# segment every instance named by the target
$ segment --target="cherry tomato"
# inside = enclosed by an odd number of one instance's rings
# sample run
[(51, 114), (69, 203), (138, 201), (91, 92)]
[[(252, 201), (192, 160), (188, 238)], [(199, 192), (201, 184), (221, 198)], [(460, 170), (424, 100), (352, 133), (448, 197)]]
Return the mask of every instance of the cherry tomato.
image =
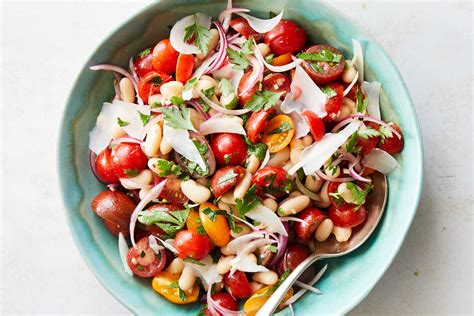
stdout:
[(98, 175), (99, 180), (105, 183), (119, 183), (119, 178), (115, 173), (113, 161), (112, 152), (110, 148), (106, 148), (96, 157), (95, 162), (95, 170), (97, 177)]
[(131, 143), (120, 143), (113, 148), (111, 154), (112, 154), (115, 173), (121, 178), (126, 177), (133, 177), (139, 174), (139, 172), (146, 168), (148, 160), (147, 156), (143, 152), (139, 144)]
[[(361, 88), (361, 84), (358, 82), (356, 82), (345, 97), (346, 97), (350, 99), (355, 102), (356, 102), (356, 96), (357, 92), (359, 89), (365, 94), (364, 90)], [(348, 83), (347, 85), (349, 85)]]
[(283, 92), (282, 96), (280, 97), (283, 98), (286, 94), (286, 93), (290, 91), (290, 80), (284, 75), (280, 73), (272, 73), (268, 75), (263, 79), (263, 84), (264, 90), (269, 90), (275, 92)]
[[(350, 203), (348, 203), (344, 201), (338, 200), (333, 196), (329, 194), (329, 199), (332, 205), (343, 211), (352, 209), (357, 205)], [(341, 183), (335, 182), (330, 182), (328, 188), (328, 194), (331, 193), (336, 193), (338, 192), (338, 188)]]
[(338, 83), (335, 82), (328, 85), (327, 88), (329, 88), (333, 90), (336, 94), (336, 95), (329, 98), (328, 99), (325, 106), (326, 112), (328, 113), (326, 117), (325, 116), (325, 121), (332, 121), (338, 114), (341, 110), (343, 102), (343, 96), (344, 88), (342, 84)]
[(164, 83), (170, 81), (172, 77), (164, 73), (154, 71), (147, 73), (144, 77), (139, 80), (138, 87), (138, 93), (141, 99), (147, 104), (149, 96), (160, 93), (160, 86)]
[(392, 155), (398, 153), (402, 151), (404, 146), (403, 136), (401, 130), (399, 126), (392, 122), (388, 124), (402, 135), (402, 137), (400, 140), (396, 135), (392, 133), (392, 137), (383, 139), (380, 141), (379, 148), (383, 150)]
[(138, 242), (135, 247), (131, 247), (128, 252), (127, 258), (127, 262), (133, 273), (138, 276), (146, 278), (155, 276), (159, 272), (163, 269), (166, 263), (166, 258), (161, 258), (161, 254), (155, 254), (154, 250), (150, 248), (149, 244), (148, 237), (144, 237)]
[(289, 116), (281, 114), (276, 116), (269, 121), (266, 125), (264, 131), (264, 135), (261, 142), (267, 145), (270, 153), (275, 153), (280, 151), (287, 147), (291, 141), (294, 135), (294, 125), (292, 120)]
[[(359, 137), (358, 138), (356, 146), (361, 148), (361, 154), (364, 155), (368, 154), (370, 151), (376, 147), (380, 140), (380, 139), (379, 135), (375, 137), (369, 137), (366, 139)], [(379, 125), (375, 123), (369, 122), (365, 122), (366, 126), (376, 130), (379, 130)]]
[(172, 178), (168, 178), (166, 183), (160, 195), (160, 198), (164, 199), (173, 204), (182, 204), (187, 203), (188, 199), (181, 190), (181, 180)]
[(184, 259), (185, 258), (190, 257), (197, 260), (201, 260), (207, 256), (211, 250), (212, 246), (210, 239), (206, 236), (200, 235), (196, 232), (189, 230), (183, 230), (178, 233), (175, 238), (174, 242), (174, 246), (178, 252), (178, 256)]
[(237, 32), (243, 36), (247, 38), (252, 37), (254, 37), (256, 41), (260, 40), (265, 35), (256, 32), (243, 17), (237, 17), (239, 18), (232, 19), (230, 22), (230, 26)]
[(236, 185), (244, 176), (246, 171), (243, 167), (239, 166), (227, 166), (218, 170), (213, 176), (210, 182), (210, 186), (213, 193), (216, 198), (222, 195), (228, 191)]
[(195, 211), (196, 210), (191, 210), (186, 220), (186, 225), (187, 229), (193, 231), (193, 232), (197, 232), (197, 226), (198, 228), (201, 224), (199, 212)]
[(177, 60), (176, 70), (176, 74), (175, 76), (177, 81), (184, 83), (191, 78), (194, 66), (194, 59), (193, 55), (181, 54), (179, 54), (179, 56)]
[[(180, 210), (184, 209), (184, 207), (180, 205), (174, 204), (155, 204), (146, 209), (146, 211), (151, 211), (155, 210), (167, 212), (171, 212), (176, 210)], [(143, 225), (144, 229), (150, 234), (157, 236), (161, 236), (166, 234), (165, 233), (159, 226), (155, 225)]]
[(300, 244), (293, 243), (288, 245), (286, 249), (282, 258), (277, 265), (277, 273), (280, 275), (284, 273), (286, 269), (294, 270), (298, 265), (308, 257), (311, 253), (308, 247), (304, 245)]
[(342, 74), (344, 70), (345, 65), (345, 61), (344, 57), (341, 52), (337, 49), (331, 46), (327, 45), (314, 45), (307, 49), (306, 52), (311, 53), (318, 53), (325, 49), (330, 51), (332, 54), (341, 56), (340, 61), (336, 63), (323, 61), (319, 61), (315, 62), (311, 61), (304, 61), (301, 65), (316, 84), (325, 84), (335, 80), (339, 78)]
[(172, 46), (169, 39), (164, 39), (159, 42), (154, 48), (152, 53), (153, 57), (152, 61), (154, 69), (157, 71), (166, 73), (167, 74), (171, 74), (175, 72), (179, 54)]
[(161, 271), (153, 278), (152, 285), (153, 289), (164, 297), (171, 302), (177, 304), (189, 304), (197, 301), (199, 295), (200, 289), (196, 282), (191, 289), (183, 291), (187, 299), (182, 300), (179, 294), (180, 289), (174, 285), (178, 283), (180, 275), (176, 275), (166, 271)]
[(354, 206), (348, 209), (342, 209), (337, 207), (333, 205), (330, 206), (328, 213), (329, 218), (332, 220), (335, 226), (346, 227), (354, 227), (359, 225), (363, 223), (367, 217), (367, 213), (366, 209), (363, 205), (356, 209), (355, 208), (356, 206), (352, 204)]
[(134, 62), (135, 71), (139, 77), (143, 77), (144, 76), (148, 73), (154, 70), (152, 63), (152, 58), (151, 49), (147, 54), (139, 55), (139, 56)]
[(231, 295), (237, 299), (241, 299), (249, 297), (252, 295), (252, 291), (249, 282), (245, 273), (241, 271), (237, 270), (231, 276), (229, 272), (224, 276), (224, 283), (228, 290)]
[(211, 203), (202, 203), (199, 208), (199, 213), (202, 224), (207, 234), (214, 244), (219, 247), (222, 247), (228, 244), (230, 240), (230, 231), (228, 223), (226, 217), (223, 215), (217, 214), (214, 219), (212, 216), (206, 214), (204, 211), (208, 209), (214, 210), (218, 210), (218, 207)]
[(296, 222), (294, 228), (295, 226), (295, 231), (297, 236), (303, 241), (307, 241), (311, 236), (318, 226), (321, 221), (326, 218), (326, 214), (320, 210), (316, 208), (307, 208), (298, 214), (298, 218), (303, 219), (304, 223), (300, 222)]
[(111, 233), (117, 236), (120, 231), (125, 236), (129, 236), (129, 228), (130, 218), (136, 205), (125, 193), (118, 191), (103, 191), (96, 196), (92, 201), (91, 206), (94, 213), (105, 221), (107, 227)]
[[(244, 304), (244, 311), (246, 316), (255, 316), (256, 314), (269, 298), (274, 291), (273, 287), (269, 285), (261, 289), (256, 292), (249, 298), (248, 298)], [(285, 307), (284, 301), (285, 303), (293, 294), (293, 288), (290, 288), (284, 296), (278, 308), (281, 309)]]
[(247, 135), (250, 141), (254, 143), (258, 142), (261, 138), (263, 136), (263, 132), (267, 123), (269, 116), (275, 112), (272, 108), (268, 110), (262, 110), (257, 112), (253, 112), (250, 117), (247, 123), (246, 127)]
[(277, 197), (283, 196), (285, 193), (289, 193), (288, 187), (291, 183), (290, 179), (287, 173), (283, 168), (279, 167), (264, 167), (255, 173), (252, 178), (252, 183), (256, 184), (256, 189), (259, 194), (263, 194), (266, 193), (271, 194)]
[(265, 43), (269, 45), (272, 52), (279, 55), (287, 53), (293, 53), (302, 50), (305, 44), (306, 40), (306, 35), (305, 31), (296, 24), (290, 20), (282, 19), (273, 29), (266, 33), (265, 38)]
[(227, 133), (221, 133), (214, 137), (211, 143), (211, 148), (214, 155), (218, 164), (225, 166), (228, 165), (239, 165), (246, 161), (245, 160), (247, 155), (247, 146), (243, 138), (239, 134)]
[(243, 105), (247, 103), (251, 98), (258, 90), (258, 82), (253, 86), (249, 89), (242, 95), (241, 94), (246, 86), (252, 71), (248, 70), (250, 71), (245, 72), (240, 81), (237, 90), (237, 92), (239, 99), (240, 104)]
[(273, 58), (271, 64), (275, 66), (281, 66), (289, 64), (291, 61), (292, 63), (292, 55), (291, 53), (287, 53)]
[[(212, 299), (220, 306), (229, 310), (234, 311), (238, 311), (239, 309), (238, 305), (236, 301), (230, 294), (221, 292), (213, 295), (212, 294)], [(205, 314), (207, 316), (214, 316), (206, 307)], [(225, 316), (225, 315), (217, 311), (217, 314), (221, 316)]]
[(317, 141), (321, 139), (325, 134), (325, 126), (323, 120), (320, 118), (314, 113), (310, 111), (303, 111), (302, 115), (308, 125), (309, 125), (310, 131), (315, 141)]

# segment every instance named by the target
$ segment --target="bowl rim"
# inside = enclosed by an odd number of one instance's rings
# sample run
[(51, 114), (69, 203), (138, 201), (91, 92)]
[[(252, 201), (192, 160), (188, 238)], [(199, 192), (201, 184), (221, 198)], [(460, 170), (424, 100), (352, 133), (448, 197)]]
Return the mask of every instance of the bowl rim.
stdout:
[[(417, 212), (422, 193), (424, 168), (424, 157), (422, 136), (416, 111), (409, 90), (398, 69), (383, 47), (369, 32), (356, 21), (336, 9), (329, 3), (318, 1), (318, 5), (324, 6), (334, 14), (339, 16), (350, 22), (356, 30), (364, 34), (365, 37), (378, 48), (394, 71), (396, 77), (394, 80), (400, 82), (403, 90), (407, 98), (407, 104), (406, 108), (413, 117), (415, 125), (414, 134), (414, 138), (417, 142), (416, 153), (420, 158), (416, 166), (419, 174), (417, 176), (418, 181), (414, 183), (412, 188), (415, 192), (410, 209), (414, 209), (410, 212), (406, 227), (404, 226), (399, 239), (392, 243), (392, 249), (387, 259), (379, 271), (366, 286), (366, 290), (362, 292), (348, 303), (340, 305), (338, 313), (345, 314), (350, 311), (355, 307), (372, 291), (374, 287), (380, 280), (391, 265), (402, 246), (407, 236)], [(95, 268), (94, 260), (80, 239), (80, 235), (74, 225), (74, 221), (71, 215), (67, 201), (68, 192), (65, 177), (66, 172), (63, 168), (62, 161), (68, 158), (65, 154), (64, 148), (68, 145), (68, 139), (60, 132), (69, 130), (69, 123), (74, 119), (67, 116), (67, 109), (71, 103), (73, 98), (73, 89), (68, 94), (61, 118), (57, 140), (56, 156), (57, 160), (56, 165), (64, 213), (66, 221), (77, 249), (89, 269), (102, 286), (120, 303), (133, 313), (140, 311), (136, 306), (128, 301), (123, 299), (123, 295), (116, 287), (110, 286), (106, 279)], [(98, 53), (104, 44), (115, 34), (127, 25), (131, 20), (136, 19), (145, 14), (152, 8), (168, 1), (156, 0), (156, 1), (144, 7), (116, 26), (112, 28), (88, 57), (71, 86), (71, 89), (77, 85), (82, 75), (85, 71), (91, 58)], [(199, 2), (206, 3), (205, 1), (198, 1)]]

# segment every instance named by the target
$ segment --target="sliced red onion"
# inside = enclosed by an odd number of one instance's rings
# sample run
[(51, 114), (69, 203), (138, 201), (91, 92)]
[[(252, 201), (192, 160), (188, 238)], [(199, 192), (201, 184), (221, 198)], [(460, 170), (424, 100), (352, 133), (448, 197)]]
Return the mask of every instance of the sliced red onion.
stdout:
[(258, 58), (251, 56), (250, 58), (249, 56), (249, 61), (253, 68), (252, 72), (249, 77), (246, 83), (246, 85), (242, 90), (239, 95), (240, 96), (244, 95), (256, 84), (263, 79), (264, 66), (262, 62)]
[(261, 204), (246, 213), (245, 216), (257, 221), (261, 223), (266, 225), (267, 229), (273, 232), (281, 234), (286, 236), (287, 233), (280, 220), (276, 213), (270, 209)]
[(240, 37), (240, 35), (241, 34), (237, 33), (233, 35), (228, 37), (227, 39), (230, 44), (233, 40), (234, 40)]
[(243, 13), (250, 12), (250, 10), (243, 8), (236, 8), (228, 7), (228, 8), (224, 10), (220, 13), (218, 17), (218, 21), (221, 23), (224, 23), (226, 17), (231, 16), (231, 14), (236, 13)]
[(400, 139), (401, 139), (401, 137), (400, 133), (384, 121), (380, 120), (368, 115), (360, 114), (353, 114), (348, 118), (343, 120), (336, 125), (332, 130), (332, 132), (335, 132), (345, 125), (353, 121), (354, 118), (362, 119), (364, 121), (368, 121), (376, 123), (383, 126), (388, 129)]
[(238, 12), (236, 14), (242, 17), (247, 20), (247, 21), (252, 28), (254, 30), (259, 33), (266, 33), (270, 31), (281, 21), (283, 14), (284, 10), (282, 9), (280, 13), (276, 16), (270, 19), (262, 19), (251, 16), (247, 14)]
[(108, 184), (107, 187), (110, 191), (116, 191), (118, 186), (120, 185), (116, 183), (113, 184)]
[(120, 75), (118, 73), (114, 73), (115, 80), (114, 81), (114, 85), (115, 95), (113, 100), (121, 100), (121, 92), (119, 83), (121, 79)]
[(270, 151), (267, 149), (264, 159), (258, 169), (259, 170), (263, 168), (267, 165), (269, 161), (271, 156), (270, 155)]
[(101, 70), (108, 71), (113, 71), (118, 73), (121, 74), (129, 79), (132, 83), (136, 92), (138, 88), (136, 84), (132, 75), (124, 69), (118, 66), (109, 64), (100, 64), (98, 65), (90, 66), (89, 69), (95, 71)]
[(200, 125), (199, 132), (203, 135), (207, 135), (217, 133), (231, 133), (243, 135), (247, 135), (245, 131), (241, 124), (235, 119), (228, 117), (217, 117), (219, 118), (212, 117), (212, 118), (204, 122)]
[(364, 166), (378, 171), (384, 174), (388, 174), (389, 173), (398, 167), (398, 163), (396, 159), (385, 151), (378, 148), (373, 149), (373, 150), (363, 157), (362, 162)]
[(175, 23), (170, 32), (170, 42), (172, 47), (177, 51), (184, 54), (197, 54), (201, 53), (200, 49), (196, 45), (188, 43), (184, 41), (185, 29), (189, 26), (195, 23), (209, 30), (211, 23), (211, 17), (208, 16), (202, 13), (197, 13), (192, 15), (187, 16), (181, 19)]
[(157, 254), (160, 252), (158, 251), (165, 248), (159, 245), (158, 246), (157, 240), (154, 235), (149, 235), (148, 238), (149, 245), (152, 250)]
[[(283, 255), (286, 249), (287, 244), (288, 240), (288, 236), (281, 235), (279, 235), (278, 238), (277, 252), (274, 258), (270, 264), (270, 266), (272, 266), (276, 264), (280, 259)], [(288, 235), (289, 229), (289, 225), (287, 222), (283, 222), (283, 225)]]
[(134, 66), (133, 55), (129, 60), (129, 67), (130, 73), (133, 79), (132, 83), (133, 82), (135, 82), (138, 86), (139, 78), (135, 70), (135, 64)]
[(304, 60), (298, 59), (294, 60), (291, 62), (285, 65), (279, 66), (275, 66), (270, 64), (266, 62), (263, 56), (258, 48), (257, 44), (254, 39), (254, 55), (264, 64), (266, 68), (273, 72), (285, 72), (290, 70), (296, 67), (298, 63), (299, 64)]
[(125, 239), (125, 238), (121, 232), (120, 232), (118, 236), (118, 245), (120, 256), (121, 261), (123, 265), (125, 271), (128, 275), (133, 276), (133, 273), (130, 267), (129, 267), (127, 259), (128, 255), (129, 248)]
[[(303, 288), (302, 287), (296, 294), (291, 297), (283, 304), (288, 305), (295, 303), (307, 290)], [(308, 283), (308, 285), (312, 286), (320, 279), (327, 269), (328, 265), (326, 264)]]
[(344, 90), (343, 94), (344, 98), (350, 91), (357, 81), (359, 76), (359, 72), (357, 71), (356, 70), (356, 74), (354, 78), (348, 87)]
[(105, 183), (99, 176), (96, 170), (95, 163), (97, 156), (91, 149), (89, 152), (89, 162), (90, 168), (94, 176), (101, 182)]
[(327, 175), (322, 171), (321, 170), (317, 170), (314, 172), (318, 175), (317, 176), (327, 181), (336, 182), (346, 182), (355, 180), (352, 177), (338, 178), (331, 177)]
[(131, 179), (125, 178), (119, 178), (120, 182), (124, 188), (131, 190), (138, 189), (144, 189), (148, 190), (152, 188), (153, 186), (149, 184), (144, 184), (136, 182)]
[(192, 76), (194, 79), (194, 77), (199, 79), (208, 69), (212, 62), (213, 64), (214, 60), (218, 57), (218, 54), (214, 53), (207, 57), (195, 71)]
[(132, 143), (141, 144), (144, 142), (140, 140), (135, 138), (126, 136), (127, 137), (121, 137), (116, 139), (111, 142), (111, 145), (117, 145), (121, 143)]
[(297, 186), (300, 191), (311, 199), (315, 201), (321, 202), (321, 199), (319, 195), (305, 187), (301, 182), (299, 179), (299, 178), (296, 174), (295, 181), (295, 182)]
[(202, 117), (206, 119), (207, 121), (210, 117), (209, 114), (203, 111), (202, 105), (196, 100), (192, 100), (187, 103), (192, 106), (196, 111), (202, 115)]
[(297, 217), (293, 217), (290, 216), (286, 217), (280, 217), (280, 220), (283, 222), (296, 221), (294, 222), (306, 223), (305, 221)]
[(251, 233), (240, 236), (232, 240), (228, 243), (226, 247), (231, 253), (235, 253), (241, 249), (245, 245), (252, 240), (256, 239), (260, 239), (265, 237), (264, 233), (261, 231), (256, 231)]
[(219, 44), (219, 48), (217, 52), (217, 56), (214, 60), (209, 66), (209, 68), (203, 73), (207, 74), (212, 73), (212, 72), (221, 68), (227, 57), (227, 46), (228, 48), (227, 38), (223, 29), (220, 23), (216, 22), (214, 22), (215, 25), (219, 33), (220, 39)]
[(358, 164), (362, 156), (358, 155), (356, 160), (352, 163), (349, 166), (349, 174), (355, 179), (364, 182), (369, 183), (373, 181), (370, 179), (365, 178), (360, 175), (354, 170), (354, 166)]
[(219, 105), (218, 105), (209, 99), (200, 91), (198, 91), (199, 96), (203, 99), (202, 100), (212, 108), (217, 111), (226, 114), (237, 115), (241, 115), (250, 111), (249, 109), (245, 109), (231, 110), (225, 108)]
[(257, 231), (258, 229), (258, 228), (247, 221), (239, 217), (229, 213), (230, 217), (231, 216), (235, 219), (239, 220), (239, 221), (244, 223), (245, 224), (254, 231)]

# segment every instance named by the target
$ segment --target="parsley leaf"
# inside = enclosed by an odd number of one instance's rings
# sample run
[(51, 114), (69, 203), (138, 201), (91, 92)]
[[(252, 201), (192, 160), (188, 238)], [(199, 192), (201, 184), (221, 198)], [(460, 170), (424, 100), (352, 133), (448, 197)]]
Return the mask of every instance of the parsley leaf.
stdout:
[(279, 99), (283, 92), (275, 92), (267, 90), (262, 90), (264, 91), (259, 91), (250, 98), (246, 103), (244, 107), (253, 111), (258, 111), (262, 109), (268, 109), (274, 106)]
[(367, 139), (371, 137), (376, 137), (381, 135), (381, 133), (373, 128), (367, 127), (367, 128), (358, 130), (357, 133), (358, 136), (364, 139)]
[(141, 112), (137, 110), (138, 113), (142, 122), (143, 126), (145, 126), (149, 121), (151, 117), (151, 115), (144, 114)]
[(325, 94), (326, 94), (328, 98), (333, 98), (331, 97), (337, 96), (337, 94), (335, 90), (328, 86), (321, 88), (321, 91)]
[(229, 61), (233, 64), (234, 64), (233, 68), (239, 70), (239, 69), (242, 70), (247, 68), (248, 66), (248, 61), (246, 57), (241, 53), (229, 48), (227, 48), (227, 52), (231, 60)]
[(194, 127), (191, 122), (189, 109), (188, 109), (183, 105), (179, 108), (174, 106), (168, 107), (163, 107), (162, 110), (164, 117), (165, 124), (173, 128), (178, 129), (186, 129), (196, 131)]
[(373, 185), (368, 183), (364, 189), (360, 189), (358, 186), (351, 182), (346, 182), (346, 187), (352, 192), (353, 198), (353, 202), (352, 203), (357, 205), (357, 207), (353, 210), (356, 210), (360, 208), (365, 202), (367, 196), (371, 191), (373, 187)]
[(248, 156), (252, 155), (252, 154), (256, 156), (261, 163), (264, 159), (267, 151), (268, 146), (266, 144), (260, 143), (252, 143), (246, 136), (245, 141), (247, 145), (247, 150)]
[(256, 192), (256, 187), (254, 183), (244, 196), (243, 200), (239, 198), (235, 199), (236, 203), (236, 208), (240, 217), (242, 217), (248, 212), (256, 207), (261, 204), (260, 199), (257, 197)]
[(243, 43), (241, 50), (241, 54), (248, 55), (252, 54), (253, 52), (253, 39), (249, 39)]
[(272, 252), (276, 253), (278, 248), (274, 245), (269, 245), (265, 247), (270, 251), (271, 252)]
[(178, 165), (171, 161), (170, 161), (163, 159), (158, 159), (157, 161), (156, 168), (159, 171), (158, 174), (161, 177), (165, 177), (171, 174), (177, 175), (178, 176), (182, 174), (182, 170), (181, 166)]
[(347, 142), (345, 148), (346, 146), (346, 151), (350, 153), (356, 154), (360, 153), (360, 152), (362, 148), (359, 146), (357, 146), (358, 138), (358, 133), (356, 132), (354, 133), (353, 133)]
[(269, 11), (269, 19), (274, 18), (276, 16), (278, 15), (274, 12), (272, 11)]
[(185, 262), (187, 262), (202, 266), (204, 266), (206, 265), (202, 262), (191, 257), (188, 257), (182, 260)]
[(159, 76), (155, 76), (157, 77), (152, 78), (150, 81), (151, 84), (155, 86), (156, 86), (160, 85), (163, 81), (163, 79)]
[(146, 55), (150, 54), (151, 50), (152, 49), (148, 48), (144, 50), (138, 54), (141, 58), (145, 57)]
[(234, 88), (229, 80), (223, 77), (219, 83), (219, 88), (221, 92), (222, 96), (226, 97), (227, 96), (231, 94), (234, 94)]
[(178, 289), (178, 293), (180, 300), (184, 302), (187, 301), (187, 297), (185, 293), (179, 286), (178, 281), (174, 281), (168, 285), (168, 288), (173, 289)]
[(326, 48), (316, 53), (313, 53), (305, 52), (297, 54), (297, 57), (304, 60), (319, 62), (326, 62), (337, 63), (341, 61), (342, 55), (338, 54), (335, 54)]
[(198, 82), (198, 78), (196, 77), (193, 78), (189, 79), (185, 84), (183, 88), (183, 92), (182, 94), (184, 95), (189, 91), (195, 90), (193, 89), (196, 88)]
[(181, 98), (176, 96), (172, 96), (170, 99), (171, 102), (175, 105), (180, 106), (184, 104), (184, 100)]
[(368, 104), (368, 98), (364, 98), (364, 96), (361, 90), (361, 89), (358, 88), (356, 94), (356, 108), (358, 113), (363, 113), (366, 111)]
[(289, 131), (293, 129), (293, 126), (287, 122), (283, 122), (280, 126), (270, 131), (268, 134), (273, 135), (271, 134), (276, 134), (283, 133)]
[(117, 122), (120, 127), (124, 127), (130, 124), (130, 122), (123, 121), (123, 120), (118, 117), (117, 118)]
[(208, 53), (208, 49), (209, 43), (212, 38), (212, 36), (210, 30), (196, 23), (190, 25), (185, 28), (184, 39), (184, 41), (188, 41), (192, 38), (194, 38), (194, 42), (196, 46), (200, 49), (201, 53), (206, 54)]
[(154, 102), (150, 105), (151, 109), (158, 108), (162, 107), (162, 104), (159, 102)]
[(162, 229), (166, 234), (170, 236), (174, 236), (177, 232), (183, 228), (185, 223), (191, 209), (187, 208), (183, 210), (178, 210), (170, 212), (159, 210), (148, 210), (139, 212), (138, 217), (139, 222), (145, 225), (156, 225)]
[(393, 133), (387, 128), (384, 126), (380, 126), (379, 129), (380, 136), (383, 138), (389, 138), (393, 137)]
[(201, 211), (210, 218), (209, 219), (213, 222), (215, 222), (217, 218), (217, 215), (221, 215), (226, 217), (228, 222), (231, 229), (234, 233), (240, 233), (242, 230), (242, 228), (235, 225), (235, 221), (233, 217), (228, 213), (224, 210), (212, 210), (208, 207)]
[(275, 55), (273, 54), (267, 54), (269, 55), (265, 56), (265, 58), (264, 58), (267, 63), (270, 64), (271, 64)]

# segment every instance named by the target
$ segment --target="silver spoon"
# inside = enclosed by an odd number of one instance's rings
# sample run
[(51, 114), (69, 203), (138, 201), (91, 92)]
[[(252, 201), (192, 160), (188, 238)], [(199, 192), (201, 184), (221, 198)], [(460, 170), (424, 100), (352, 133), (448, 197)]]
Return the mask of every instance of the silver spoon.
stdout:
[(333, 236), (321, 243), (317, 243), (315, 253), (310, 256), (297, 266), (281, 285), (277, 289), (255, 315), (260, 316), (269, 316), (275, 311), (280, 304), (280, 302), (287, 292), (303, 272), (315, 262), (322, 259), (338, 257), (345, 255), (355, 250), (365, 242), (374, 231), (382, 216), (384, 211), (388, 192), (388, 184), (385, 175), (376, 172), (372, 174), (372, 183), (374, 186), (373, 190), (368, 197), (365, 205), (368, 212), (367, 218), (364, 224), (353, 229), (351, 237), (347, 242), (338, 243)]

